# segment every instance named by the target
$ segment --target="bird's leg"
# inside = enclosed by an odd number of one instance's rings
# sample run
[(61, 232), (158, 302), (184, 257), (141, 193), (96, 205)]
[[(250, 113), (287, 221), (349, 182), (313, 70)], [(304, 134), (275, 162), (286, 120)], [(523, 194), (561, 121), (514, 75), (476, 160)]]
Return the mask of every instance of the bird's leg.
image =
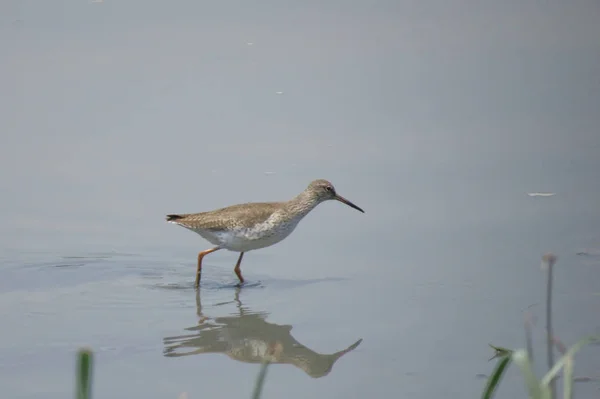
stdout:
[(244, 279), (241, 273), (240, 266), (244, 253), (245, 252), (241, 252), (235, 267), (234, 270), (240, 282), (241, 283), (239, 284), (244, 283)]
[(200, 281), (201, 277), (202, 261), (203, 257), (208, 254), (216, 251), (222, 248), (218, 247), (218, 246), (213, 248), (199, 252), (198, 256), (197, 271), (195, 283), (195, 287), (198, 288), (199, 286)]
[(196, 291), (196, 304), (198, 319), (199, 317), (198, 324), (200, 325), (205, 322), (208, 318), (207, 316), (203, 315), (202, 310), (202, 308), (200, 296), (200, 290), (199, 287)]

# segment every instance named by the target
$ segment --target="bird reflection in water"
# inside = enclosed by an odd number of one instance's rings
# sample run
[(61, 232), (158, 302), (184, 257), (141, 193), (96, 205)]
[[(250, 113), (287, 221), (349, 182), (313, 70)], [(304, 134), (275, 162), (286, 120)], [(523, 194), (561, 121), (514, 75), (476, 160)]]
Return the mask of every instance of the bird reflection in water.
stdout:
[(301, 369), (313, 378), (318, 378), (328, 375), (334, 365), (339, 358), (355, 349), (363, 341), (360, 339), (345, 349), (331, 354), (320, 354), (301, 344), (290, 334), (292, 326), (266, 322), (267, 312), (252, 312), (243, 306), (239, 298), (240, 288), (238, 287), (235, 294), (235, 300), (239, 314), (223, 317), (209, 318), (202, 313), (202, 309), (199, 289), (196, 293), (197, 311), (199, 319), (198, 325), (184, 329), (191, 334), (163, 338), (165, 357), (175, 357), (195, 355), (206, 353), (223, 353), (235, 360), (248, 363), (261, 363), (268, 360), (271, 364), (291, 364)]

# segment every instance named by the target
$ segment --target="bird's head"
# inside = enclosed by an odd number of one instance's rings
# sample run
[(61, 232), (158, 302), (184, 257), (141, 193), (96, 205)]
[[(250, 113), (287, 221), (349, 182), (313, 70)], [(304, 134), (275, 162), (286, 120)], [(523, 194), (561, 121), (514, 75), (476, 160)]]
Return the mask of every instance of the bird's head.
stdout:
[(365, 212), (362, 209), (343, 197), (338, 194), (337, 193), (333, 185), (328, 181), (323, 179), (319, 179), (311, 182), (307, 188), (307, 190), (311, 196), (315, 197), (319, 202), (323, 202), (329, 200), (336, 200), (345, 204), (363, 213)]

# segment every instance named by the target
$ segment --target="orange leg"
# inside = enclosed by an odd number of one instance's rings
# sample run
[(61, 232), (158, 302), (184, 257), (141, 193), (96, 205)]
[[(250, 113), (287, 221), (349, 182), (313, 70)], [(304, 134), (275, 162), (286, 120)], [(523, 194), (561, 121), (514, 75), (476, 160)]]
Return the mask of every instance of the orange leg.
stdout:
[(240, 283), (242, 283), (244, 282), (244, 278), (242, 276), (240, 266), (244, 253), (245, 252), (241, 252), (235, 267), (234, 270), (237, 276), (240, 281)]
[(218, 247), (215, 247), (210, 249), (202, 251), (198, 254), (197, 273), (196, 275), (195, 286), (197, 289), (199, 286), (200, 280), (201, 278), (202, 260), (204, 256), (208, 254), (216, 251), (222, 248)]

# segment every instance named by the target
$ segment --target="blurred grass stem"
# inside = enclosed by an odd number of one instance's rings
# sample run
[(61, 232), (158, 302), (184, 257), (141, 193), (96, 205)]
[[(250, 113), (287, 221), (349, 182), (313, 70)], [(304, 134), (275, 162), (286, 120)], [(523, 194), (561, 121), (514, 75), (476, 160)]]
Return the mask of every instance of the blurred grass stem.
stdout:
[[(557, 258), (554, 254), (548, 253), (543, 256), (543, 261), (547, 266), (547, 279), (546, 302), (546, 319), (547, 341), (547, 354), (548, 370), (552, 369), (554, 362), (554, 344), (552, 324), (552, 293), (553, 269)], [(554, 378), (550, 384), (550, 390), (551, 398), (555, 399), (555, 390), (556, 386)]]

